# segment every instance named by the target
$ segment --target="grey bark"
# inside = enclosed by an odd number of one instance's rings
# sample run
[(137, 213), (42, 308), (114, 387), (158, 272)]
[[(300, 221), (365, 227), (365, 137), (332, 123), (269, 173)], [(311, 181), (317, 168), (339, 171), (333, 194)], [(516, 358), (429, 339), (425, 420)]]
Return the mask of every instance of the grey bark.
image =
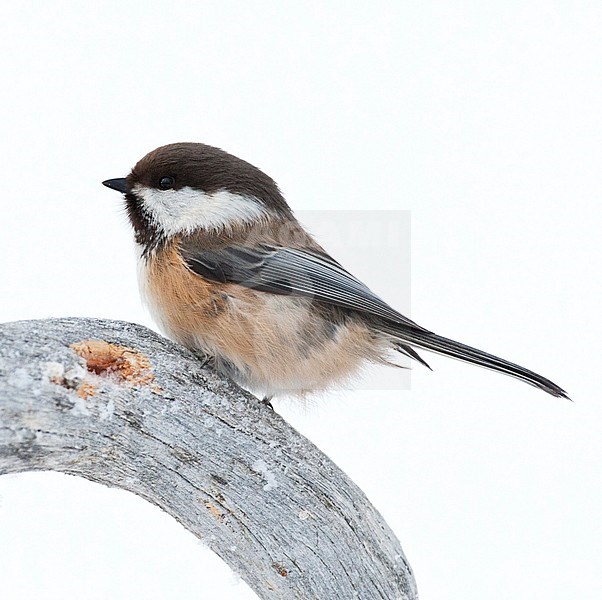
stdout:
[[(280, 416), (229, 381), (220, 377), (193, 354), (141, 326), (122, 322), (76, 318), (18, 322), (0, 325), (0, 474), (39, 470), (57, 471), (131, 491), (165, 510), (218, 554), (261, 598), (346, 599), (417, 599), (414, 577), (396, 537), (359, 488), (310, 442), (289, 426)], [(102, 340), (143, 354), (126, 354), (120, 369), (98, 363), (69, 346), (84, 340)], [(144, 355), (150, 360), (150, 371), (144, 368)]]

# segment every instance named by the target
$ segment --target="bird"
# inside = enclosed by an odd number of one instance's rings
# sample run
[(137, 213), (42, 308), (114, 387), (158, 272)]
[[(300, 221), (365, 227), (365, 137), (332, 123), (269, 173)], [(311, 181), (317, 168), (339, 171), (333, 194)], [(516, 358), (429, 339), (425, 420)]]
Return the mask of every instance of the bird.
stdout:
[(162, 333), (191, 350), (210, 358), (215, 369), (269, 403), (273, 397), (303, 397), (332, 388), (354, 377), (367, 363), (390, 364), (395, 351), (430, 368), (416, 350), (437, 353), (514, 377), (556, 397), (569, 398), (565, 390), (543, 376), (507, 360), (431, 332), (395, 310), (329, 255), (298, 221), (275, 181), (255, 166), (219, 148), (200, 143), (185, 142), (165, 145), (153, 150), (138, 161), (127, 176), (101, 182), (107, 187), (123, 194), (138, 253), (138, 280), (141, 296)]

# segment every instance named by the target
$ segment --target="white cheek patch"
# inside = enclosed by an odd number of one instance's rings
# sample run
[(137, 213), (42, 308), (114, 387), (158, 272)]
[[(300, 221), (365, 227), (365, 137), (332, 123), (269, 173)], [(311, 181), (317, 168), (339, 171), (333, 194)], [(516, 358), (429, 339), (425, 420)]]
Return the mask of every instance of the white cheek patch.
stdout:
[(190, 233), (197, 229), (212, 230), (216, 231), (246, 224), (267, 216), (268, 212), (255, 197), (237, 194), (222, 190), (209, 194), (187, 186), (177, 190), (159, 190), (136, 185), (131, 191), (141, 199), (158, 227), (168, 236), (185, 233)]

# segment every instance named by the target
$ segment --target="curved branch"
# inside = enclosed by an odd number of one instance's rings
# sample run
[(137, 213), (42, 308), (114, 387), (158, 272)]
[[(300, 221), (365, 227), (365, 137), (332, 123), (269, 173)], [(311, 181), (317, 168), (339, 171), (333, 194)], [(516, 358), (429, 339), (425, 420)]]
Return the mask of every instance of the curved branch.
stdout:
[(165, 510), (218, 554), (262, 598), (346, 598), (415, 600), (417, 596), (413, 574), (393, 533), (361, 491), (326, 456), (267, 407), (202, 364), (195, 355), (143, 327), (129, 323), (88, 319), (54, 319), (0, 324), (0, 474), (37, 470), (55, 470), (131, 491)]

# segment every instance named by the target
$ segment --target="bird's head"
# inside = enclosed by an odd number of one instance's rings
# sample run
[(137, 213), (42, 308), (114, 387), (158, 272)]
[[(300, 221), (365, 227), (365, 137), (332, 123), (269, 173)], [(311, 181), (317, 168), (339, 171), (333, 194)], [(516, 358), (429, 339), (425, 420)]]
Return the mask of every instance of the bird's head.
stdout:
[(256, 222), (276, 217), (289, 218), (292, 213), (274, 181), (256, 167), (218, 148), (199, 143), (176, 143), (157, 148), (142, 158), (134, 167), (127, 177), (107, 180), (103, 182), (105, 186), (125, 194), (128, 215), (136, 234), (137, 241), (148, 248), (177, 235), (191, 234), (197, 231), (217, 232), (238, 227), (252, 225)]

